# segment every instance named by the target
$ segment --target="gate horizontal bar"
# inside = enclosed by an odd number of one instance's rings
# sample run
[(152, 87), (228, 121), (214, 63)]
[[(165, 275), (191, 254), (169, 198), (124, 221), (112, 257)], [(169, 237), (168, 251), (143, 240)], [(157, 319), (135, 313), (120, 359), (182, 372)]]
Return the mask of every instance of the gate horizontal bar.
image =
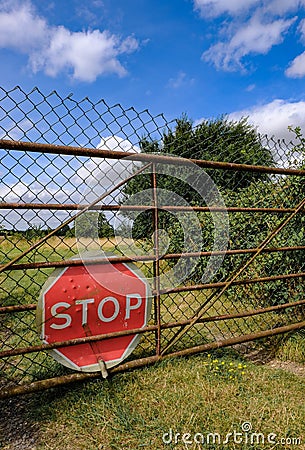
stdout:
[[(3, 271), (20, 270), (25, 270), (47, 268), (51, 268), (73, 266), (88, 265), (105, 264), (109, 262), (109, 259), (102, 257), (101, 258), (89, 259), (79, 259), (56, 261), (49, 261), (15, 264)], [(247, 254), (256, 252), (256, 248), (252, 248), (248, 249), (237, 249), (217, 251), (193, 252), (167, 254), (160, 256), (160, 260), (197, 257), (205, 257), (227, 255), (236, 255)], [(111, 263), (142, 262), (155, 261), (155, 255), (135, 255), (130, 257), (124, 256), (111, 257)], [(262, 253), (285, 252), (305, 250), (305, 246), (294, 246), (290, 247), (276, 247), (262, 249)], [(1, 270), (2, 265), (0, 265)]]
[(212, 161), (193, 159), (189, 159), (163, 155), (146, 153), (127, 152), (118, 150), (111, 150), (69, 146), (38, 143), (0, 139), (0, 148), (10, 150), (35, 152), (66, 155), (77, 156), (94, 157), (119, 160), (124, 159), (135, 161), (162, 163), (177, 165), (184, 165), (195, 164), (201, 167), (228, 170), (233, 170), (264, 173), (275, 174), (298, 175), (305, 176), (305, 170), (297, 169), (280, 168), (264, 166), (240, 164), (227, 162)]
[[(88, 205), (78, 204), (74, 204), (46, 203), (47, 204), (38, 203), (0, 202), (0, 209), (26, 209), (49, 210), (61, 210), (70, 211), (86, 209), (89, 211), (120, 211), (124, 210), (128, 211), (139, 210), (139, 211), (154, 210), (153, 206), (149, 205), (108, 205), (104, 204), (100, 205), (94, 205), (88, 209)], [(261, 213), (273, 213), (277, 214), (282, 213), (290, 213), (294, 211), (293, 208), (284, 208), (242, 207), (221, 207), (213, 206), (209, 207), (193, 206), (187, 206), (159, 205), (157, 209), (163, 211), (194, 212), (192, 211), (201, 212), (238, 212)], [(305, 209), (304, 211), (300, 211), (300, 213), (305, 213)]]
[[(178, 357), (189, 356), (207, 351), (213, 350), (272, 336), (298, 330), (305, 327), (305, 321), (259, 332), (213, 342), (178, 351), (162, 356), (156, 355), (131, 361), (110, 369), (107, 371), (111, 376), (121, 372), (151, 365), (162, 360), (173, 357)], [(0, 399), (10, 398), (14, 396), (27, 394), (36, 392), (54, 387), (57, 387), (79, 381), (84, 381), (102, 377), (98, 371), (91, 373), (75, 373), (44, 380), (38, 381), (25, 385), (7, 388), (2, 389), (0, 393)]]
[(4, 314), (20, 312), (27, 311), (36, 310), (37, 305), (35, 304), (28, 304), (26, 305), (12, 305), (8, 306), (0, 307), (0, 314)]
[[(249, 279), (236, 280), (231, 283), (232, 286), (237, 285), (253, 284), (257, 283), (278, 281), (279, 280), (301, 278), (305, 277), (305, 272), (300, 272), (302, 273), (297, 273), (281, 275), (277, 275), (268, 277), (255, 278)], [(192, 291), (206, 289), (221, 288), (226, 286), (227, 282), (217, 282), (215, 283), (210, 283), (195, 285), (182, 286), (170, 289), (165, 289), (161, 291), (161, 294), (174, 293), (188, 291)]]
[[(0, 358), (4, 358), (37, 352), (55, 349), (63, 347), (78, 345), (87, 343), (100, 341), (112, 338), (117, 338), (137, 334), (143, 334), (156, 331), (158, 328), (158, 324), (145, 327), (98, 335), (85, 337), (48, 344), (43, 344), (39, 345), (13, 349), (0, 352)], [(203, 317), (198, 320), (198, 323), (205, 323), (219, 321), (223, 321), (259, 315), (282, 310), (289, 308), (293, 308), (298, 306), (305, 305), (305, 300), (301, 300), (293, 303), (287, 303), (254, 310), (240, 312), (232, 314), (220, 315), (207, 317)], [(176, 328), (177, 327), (187, 325), (191, 323), (192, 319), (183, 320), (183, 321), (161, 324), (161, 330)]]

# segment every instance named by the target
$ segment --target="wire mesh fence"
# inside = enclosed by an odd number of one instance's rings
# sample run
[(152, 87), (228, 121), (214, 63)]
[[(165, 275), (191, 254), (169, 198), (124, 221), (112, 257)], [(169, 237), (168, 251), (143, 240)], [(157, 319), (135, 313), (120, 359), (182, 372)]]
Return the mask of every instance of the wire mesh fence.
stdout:
[[(133, 108), (125, 109), (120, 105), (108, 106), (105, 101), (92, 102), (87, 98), (77, 101), (71, 95), (63, 99), (56, 91), (46, 96), (38, 88), (27, 93), (18, 87), (10, 91), (0, 90), (0, 148), (1, 170), (0, 195), (0, 261), (1, 292), (0, 317), (0, 380), (3, 397), (61, 383), (98, 376), (104, 369), (113, 372), (152, 363), (170, 355), (191, 353), (266, 337), (305, 326), (304, 271), (304, 207), (305, 201), (303, 148), (299, 141), (285, 142), (259, 136), (245, 120), (235, 123), (223, 119), (203, 122), (195, 127), (186, 117), (170, 122), (162, 115), (154, 116), (147, 111), (138, 112)], [(65, 341), (64, 337), (54, 342), (41, 335), (41, 317), (36, 308), (46, 283), (69, 268), (78, 267), (92, 274), (95, 266), (106, 261), (116, 268), (125, 263), (147, 281), (153, 307), (145, 324), (115, 330), (103, 337), (107, 331), (74, 336), (79, 342)], [(99, 373), (81, 373), (53, 358), (55, 350), (71, 346), (86, 354), (88, 344), (98, 360), (102, 360), (99, 343), (104, 341), (106, 346), (128, 334), (141, 336), (139, 342), (124, 362), (112, 369), (101, 365)], [(87, 300), (82, 306), (83, 329), (91, 307)], [(74, 302), (84, 301), (76, 284)], [(57, 313), (59, 328), (65, 313), (64, 306)], [(119, 288), (114, 285), (108, 289), (114, 292)], [(130, 304), (130, 312), (137, 306)]]

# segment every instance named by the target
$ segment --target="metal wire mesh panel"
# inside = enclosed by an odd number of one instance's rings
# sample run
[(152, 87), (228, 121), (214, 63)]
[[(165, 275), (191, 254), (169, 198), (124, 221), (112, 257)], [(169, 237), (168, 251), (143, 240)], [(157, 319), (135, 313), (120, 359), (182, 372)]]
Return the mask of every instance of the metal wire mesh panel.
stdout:
[[(295, 142), (287, 143), (259, 136), (244, 123), (237, 125), (219, 121), (203, 123), (194, 128), (186, 119), (168, 122), (163, 115), (153, 116), (147, 110), (140, 112), (117, 105), (108, 106), (104, 100), (93, 102), (86, 98), (77, 102), (71, 95), (63, 99), (56, 91), (46, 96), (38, 88), (27, 93), (18, 87), (8, 92), (0, 88), (0, 157), (1, 171), (0, 194), (1, 239), (0, 254), (1, 300), (0, 309), (0, 380), (5, 395), (21, 392), (26, 385), (37, 389), (51, 384), (81, 378), (73, 369), (63, 366), (48, 351), (63, 348), (62, 342), (42, 342), (37, 325), (36, 308), (44, 285), (56, 272), (71, 267), (84, 267), (90, 273), (90, 268), (111, 258), (111, 265), (130, 264), (148, 282), (153, 309), (144, 327), (136, 330), (140, 335), (139, 345), (115, 371), (154, 362), (170, 354), (185, 354), (271, 335), (304, 326), (305, 301), (302, 279), (304, 275), (304, 163), (301, 148)], [(85, 334), (92, 348), (103, 338)]]

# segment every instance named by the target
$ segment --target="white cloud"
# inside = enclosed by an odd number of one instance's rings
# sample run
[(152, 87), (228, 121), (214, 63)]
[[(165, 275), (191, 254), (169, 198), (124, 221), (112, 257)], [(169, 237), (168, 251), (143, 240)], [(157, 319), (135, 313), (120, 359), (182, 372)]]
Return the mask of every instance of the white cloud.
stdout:
[(299, 23), (298, 30), (300, 32), (301, 36), (301, 39), (304, 43), (305, 41), (305, 19), (304, 19)]
[(252, 92), (256, 87), (256, 85), (255, 84), (251, 84), (247, 86), (246, 91), (248, 92)]
[[(290, 63), (288, 67), (285, 72), (285, 75), (290, 78), (301, 78), (305, 76), (305, 50), (304, 52), (295, 57)], [(305, 43), (305, 19), (304, 19), (300, 21), (298, 28), (298, 32), (300, 33), (302, 42)]]
[(179, 71), (176, 77), (172, 78), (169, 79), (168, 84), (169, 87), (174, 89), (178, 89), (182, 87), (189, 86), (193, 84), (195, 80), (193, 79), (195, 78), (188, 78), (186, 73), (182, 71)]
[(194, 5), (197, 10), (199, 10), (202, 16), (217, 16), (221, 15), (225, 13), (229, 13), (231, 15), (235, 15), (239, 13), (248, 9), (254, 5), (260, 3), (260, 0), (247, 0), (249, 1), (241, 0), (194, 0)]
[(168, 85), (173, 88), (176, 89), (182, 86), (185, 81), (186, 77), (186, 73), (180, 71), (176, 78), (170, 78)]
[[(82, 195), (78, 202), (79, 203), (86, 203), (91, 202), (96, 198), (106, 192), (120, 182), (131, 175), (140, 163), (125, 159), (121, 160), (98, 158), (94, 158), (89, 161), (89, 163), (81, 167), (73, 178), (72, 183), (77, 186), (82, 185)], [(129, 141), (118, 136), (110, 136), (101, 139), (101, 141), (97, 148), (107, 150), (140, 153), (140, 148), (134, 145)], [(116, 191), (111, 195), (116, 198), (120, 193)]]
[(203, 53), (202, 58), (203, 59), (214, 64), (216, 68), (228, 71), (233, 71), (239, 68), (244, 68), (242, 60), (247, 54), (266, 54), (273, 46), (282, 42), (284, 34), (296, 19), (294, 18), (287, 20), (281, 19), (270, 22), (263, 22), (259, 16), (255, 15), (249, 21), (239, 28), (228, 42), (220, 42), (210, 47), (207, 51)]
[(238, 16), (243, 12), (247, 13), (256, 8), (256, 12), (267, 13), (273, 16), (285, 14), (289, 12), (294, 11), (303, 6), (305, 6), (305, 0), (232, 0), (193, 0), (195, 9), (199, 11), (202, 16), (207, 17), (217, 17), (226, 14), (233, 16)]
[(57, 227), (70, 217), (70, 213), (66, 211), (53, 211), (43, 210), (37, 211), (25, 209), (21, 210), (14, 209), (8, 210), (2, 209), (0, 212), (0, 222), (3, 227), (7, 229), (24, 230), (28, 229), (34, 225), (45, 229), (48, 227), (53, 228), (53, 229)]
[(6, 202), (17, 202), (18, 200), (23, 199), (26, 194), (27, 194), (29, 190), (27, 186), (22, 182), (18, 182), (10, 186), (4, 185), (0, 185), (0, 192), (1, 202), (5, 201)]
[[(305, 0), (209, 0), (193, 0), (194, 8), (206, 19), (218, 17), (222, 18), (218, 28), (216, 40), (202, 55), (202, 59), (213, 64), (219, 70), (230, 71), (245, 70), (245, 56), (259, 54), (267, 54), (273, 46), (281, 43), (291, 25), (301, 17), (301, 11), (305, 6)], [(305, 75), (303, 67), (303, 56), (299, 55), (292, 63), (286, 72), (286, 76), (301, 77)], [(304, 20), (299, 23), (298, 32), (302, 35), (302, 39), (305, 43), (305, 24)], [(290, 14), (297, 15), (292, 18)]]
[(31, 64), (35, 72), (43, 69), (47, 75), (54, 77), (64, 70), (73, 69), (73, 78), (84, 81), (93, 82), (100, 74), (115, 73), (121, 76), (126, 75), (126, 70), (121, 64), (117, 58), (120, 54), (132, 51), (137, 48), (137, 41), (130, 37), (127, 42), (120, 43), (117, 37), (106, 31), (101, 32), (98, 30), (83, 32), (71, 32), (63, 27), (58, 27), (52, 36), (45, 51), (40, 50), (32, 54), (30, 58)]
[(297, 9), (302, 7), (305, 6), (305, 0), (275, 0), (269, 1), (271, 0), (265, 0), (263, 3), (263, 9), (273, 15), (282, 15), (292, 11), (296, 11)]
[(238, 120), (242, 117), (248, 117), (248, 121), (257, 127), (258, 132), (264, 135), (266, 134), (270, 137), (273, 136), (277, 139), (285, 139), (287, 143), (295, 137), (288, 129), (288, 125), (294, 127), (299, 126), (305, 131), (305, 101), (293, 102), (289, 102), (281, 99), (277, 99), (272, 102), (239, 111), (233, 112), (229, 115), (229, 119)]
[(96, 147), (99, 149), (103, 149), (113, 151), (122, 151), (129, 152), (138, 153), (140, 150), (138, 146), (134, 145), (128, 140), (115, 135), (111, 136), (109, 136), (101, 139), (100, 144)]
[(305, 50), (303, 53), (299, 55), (291, 62), (289, 66), (285, 72), (286, 76), (292, 78), (301, 78), (305, 76)]
[(118, 59), (120, 55), (133, 52), (138, 49), (139, 43), (134, 37), (130, 36), (123, 40), (108, 31), (92, 30), (73, 32), (62, 26), (51, 26), (42, 18), (37, 15), (31, 3), (11, 2), (1, 2), (0, 7), (0, 47), (20, 52), (28, 56), (30, 68), (34, 72), (43, 71), (48, 75), (54, 77), (63, 72), (72, 72), (72, 78), (82, 81), (92, 82), (100, 75), (112, 73), (122, 76), (126, 74), (126, 70)]
[[(46, 182), (43, 173), (37, 176), (36, 180), (31, 182), (20, 177), (19, 181), (6, 185), (4, 181), (0, 182), (0, 202), (41, 203), (75, 203), (88, 204), (134, 173), (135, 169), (139, 167), (141, 163), (125, 159), (121, 160), (98, 158), (90, 158), (87, 162), (78, 168), (65, 184), (61, 185), (54, 175), (52, 178), (55, 182)], [(9, 228), (13, 225), (20, 229), (28, 228), (28, 223), (43, 224), (47, 223), (53, 228), (59, 225), (60, 221), (66, 219), (70, 213), (61, 211), (46, 211), (16, 210), (12, 211), (0, 210), (0, 221), (3, 226)], [(136, 153), (140, 152), (140, 148), (129, 141), (118, 136), (109, 136), (101, 139), (98, 148), (106, 150), (130, 152)], [(117, 203), (121, 193), (119, 189), (103, 200), (106, 203)], [(2, 181), (4, 177), (2, 172)], [(56, 166), (60, 170), (60, 167)]]
[(48, 33), (48, 27), (45, 20), (36, 16), (30, 3), (26, 3), (7, 9), (7, 3), (2, 2), (0, 5), (0, 47), (5, 48), (9, 48), (26, 53), (33, 50), (41, 45), (41, 41), (45, 40)]
[(45, 187), (43, 182), (35, 181), (34, 183), (28, 184), (22, 181), (18, 181), (18, 182), (11, 185), (0, 184), (0, 202), (13, 202), (38, 203), (57, 202), (61, 203), (66, 201), (68, 195), (73, 193), (73, 186), (70, 186), (70, 192), (68, 192), (66, 188), (64, 189), (60, 189), (57, 187)]

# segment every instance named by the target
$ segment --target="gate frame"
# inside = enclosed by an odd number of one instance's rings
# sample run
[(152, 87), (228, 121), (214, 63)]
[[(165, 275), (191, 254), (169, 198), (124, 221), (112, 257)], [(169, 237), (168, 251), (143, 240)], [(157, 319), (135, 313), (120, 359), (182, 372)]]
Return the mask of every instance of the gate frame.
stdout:
[[(79, 205), (22, 203), (0, 203), (0, 209), (14, 208), (19, 209), (45, 209), (78, 210), (75, 214), (23, 252), (6, 263), (0, 266), (0, 273), (10, 270), (24, 270), (32, 268), (63, 267), (74, 265), (93, 264), (107, 262), (106, 258), (99, 258), (94, 261), (77, 259), (53, 262), (17, 263), (20, 259), (45, 242), (62, 228), (89, 210), (111, 210), (126, 209), (153, 210), (154, 244), (154, 254), (134, 257), (113, 257), (112, 262), (145, 261), (152, 261), (155, 282), (153, 292), (155, 311), (155, 324), (138, 329), (82, 338), (51, 344), (45, 344), (4, 351), (0, 352), (0, 358), (20, 355), (72, 345), (139, 333), (155, 333), (156, 355), (123, 363), (116, 367), (109, 369), (109, 375), (155, 363), (169, 357), (190, 355), (217, 348), (230, 346), (305, 328), (305, 321), (258, 332), (221, 340), (168, 353), (171, 347), (192, 327), (197, 323), (226, 320), (241, 317), (248, 317), (298, 306), (305, 304), (305, 300), (232, 314), (210, 317), (203, 317), (208, 302), (213, 299), (213, 304), (231, 285), (256, 283), (293, 278), (305, 278), (305, 273), (300, 273), (249, 279), (238, 280), (239, 275), (262, 253), (269, 253), (278, 251), (305, 250), (305, 246), (266, 248), (273, 238), (299, 213), (304, 213), (305, 198), (294, 208), (248, 208), (236, 207), (226, 208), (227, 211), (238, 212), (264, 212), (290, 214), (268, 236), (257, 248), (232, 250), (215, 252), (201, 252), (168, 254), (160, 258), (158, 228), (159, 210), (188, 211), (223, 211), (222, 208), (158, 206), (156, 163), (180, 165), (192, 163), (204, 168), (261, 173), (304, 176), (305, 170), (262, 166), (179, 158), (163, 155), (112, 151), (108, 150), (4, 140), (0, 140), (0, 148), (9, 150), (105, 158), (109, 159), (139, 161), (145, 163), (143, 167), (105, 193), (88, 205)], [(222, 282), (188, 286), (162, 290), (159, 283), (160, 267), (160, 259), (167, 259), (207, 256), (223, 254), (249, 254), (253, 254), (244, 265), (226, 281)], [(167, 293), (207, 289), (218, 288), (195, 313), (191, 319), (169, 323), (162, 323), (160, 299), (161, 295)], [(148, 206), (137, 205), (133, 206), (97, 205), (100, 201), (148, 168), (151, 168), (152, 205)], [(100, 372), (95, 373), (77, 373), (33, 382), (28, 384), (3, 389), (0, 393), (0, 399), (37, 391), (43, 389), (83, 380), (102, 377)], [(0, 314), (34, 310), (37, 304), (0, 307)], [(165, 348), (161, 349), (162, 330), (181, 327)]]

